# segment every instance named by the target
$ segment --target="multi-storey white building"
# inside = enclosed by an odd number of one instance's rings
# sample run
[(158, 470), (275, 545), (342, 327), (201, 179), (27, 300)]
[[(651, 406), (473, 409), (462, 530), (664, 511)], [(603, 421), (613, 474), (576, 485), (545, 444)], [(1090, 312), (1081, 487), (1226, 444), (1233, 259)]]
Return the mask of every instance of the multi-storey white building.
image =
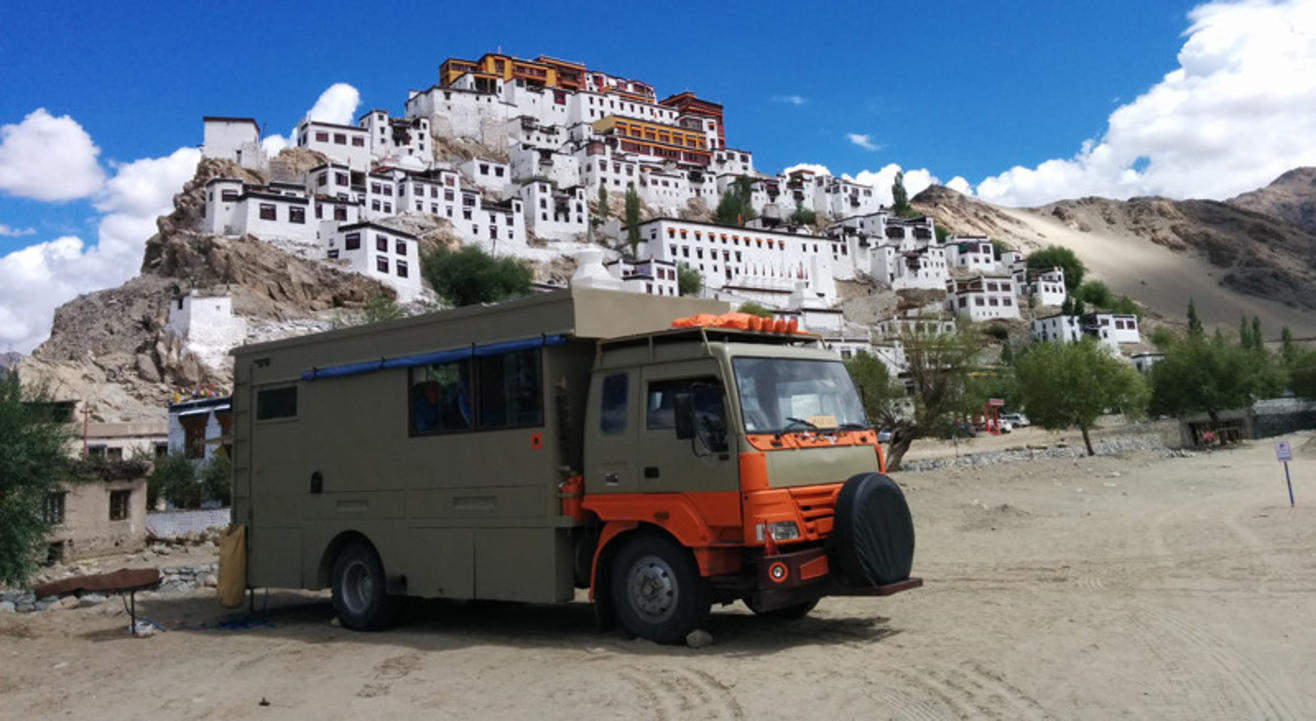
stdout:
[(344, 164), (355, 170), (365, 170), (370, 167), (372, 158), (368, 130), (358, 127), (341, 125), (303, 119), (296, 128), (295, 137), (297, 147), (321, 152), (332, 161)]
[(1055, 314), (1050, 316), (1034, 319), (1031, 324), (1031, 336), (1033, 340), (1047, 342), (1074, 342), (1080, 339), (1083, 333), (1079, 317), (1074, 315)]
[(1137, 316), (1132, 314), (1122, 314), (1103, 312), (1086, 314), (1083, 319), (1083, 330), (1093, 335), (1103, 342), (1116, 345), (1122, 343), (1137, 343), (1141, 342)]
[(1055, 267), (1047, 271), (1032, 271), (1027, 273), (1030, 278), (1027, 288), (1028, 292), (1035, 298), (1037, 304), (1043, 306), (1059, 306), (1063, 304), (1067, 296), (1063, 268)]
[(798, 280), (805, 283), (808, 298), (830, 305), (836, 301), (836, 289), (831, 260), (832, 239), (668, 218), (659, 218), (639, 225), (641, 243), (636, 256), (686, 264), (700, 272), (706, 292), (724, 290), (761, 303), (770, 308), (784, 308)]
[(884, 243), (868, 249), (871, 260), (871, 277), (876, 281), (886, 284), (893, 290), (914, 289), (945, 289), (949, 275), (943, 247), (932, 242), (924, 244), (908, 241)]
[(537, 238), (567, 241), (578, 239), (588, 231), (590, 215), (583, 188), (579, 186), (558, 190), (550, 182), (542, 180), (531, 180), (519, 186), (517, 193), (523, 204), (526, 225), (532, 230)]
[(317, 241), (318, 227), (312, 220), (309, 210), (311, 204), (301, 184), (274, 183), (264, 186), (245, 184), (239, 180), (224, 178), (214, 178), (206, 184), (206, 202), (201, 221), (201, 230), (218, 235), (235, 236), (250, 234), (266, 239), (283, 239), (311, 246)]
[(1120, 343), (1141, 343), (1137, 315), (1100, 312), (1082, 316), (1058, 314), (1034, 320), (1032, 324), (1031, 335), (1034, 340), (1057, 342), (1074, 342), (1087, 335), (1118, 354)]
[(409, 158), (415, 159), (422, 167), (429, 167), (433, 162), (433, 152), (429, 118), (422, 117), (412, 118), (390, 118), (386, 111), (375, 109), (361, 115), (358, 120), (358, 126), (367, 132), (371, 157), (376, 160), (387, 159), (398, 161)]
[(622, 289), (630, 291), (662, 296), (678, 296), (678, 284), (676, 263), (651, 259), (636, 261), (618, 259), (604, 264), (610, 275), (622, 282)]
[(479, 188), (496, 193), (501, 197), (513, 185), (511, 169), (508, 164), (482, 158), (473, 158), (462, 162), (456, 167), (463, 177), (471, 181)]
[(265, 152), (260, 148), (259, 127), (253, 118), (206, 116), (203, 120), (203, 138), (202, 153), (203, 157), (221, 158), (231, 160), (245, 167), (259, 170), (264, 169), (267, 163)]
[(879, 320), (875, 326), (875, 330), (880, 337), (887, 338), (898, 338), (904, 335), (924, 335), (939, 336), (953, 334), (956, 329), (954, 318), (935, 314), (923, 313), (917, 310), (912, 310), (901, 314)]
[(409, 234), (369, 222), (339, 225), (332, 233), (327, 233), (324, 244), (325, 258), (343, 261), (352, 271), (380, 280), (396, 290), (400, 302), (413, 301), (421, 291), (420, 264), (417, 239)]
[(998, 270), (992, 242), (985, 236), (948, 236), (944, 243), (946, 250), (946, 259), (952, 269), (968, 271), (974, 273), (993, 273)]
[(514, 184), (523, 184), (534, 179), (546, 179), (563, 188), (581, 185), (582, 177), (579, 158), (570, 153), (542, 148), (526, 143), (516, 143), (508, 147), (509, 163)]
[(1016, 300), (1015, 283), (1010, 276), (980, 275), (966, 280), (951, 278), (946, 282), (947, 296), (947, 308), (950, 312), (968, 316), (972, 321), (1015, 318), (1020, 317)]

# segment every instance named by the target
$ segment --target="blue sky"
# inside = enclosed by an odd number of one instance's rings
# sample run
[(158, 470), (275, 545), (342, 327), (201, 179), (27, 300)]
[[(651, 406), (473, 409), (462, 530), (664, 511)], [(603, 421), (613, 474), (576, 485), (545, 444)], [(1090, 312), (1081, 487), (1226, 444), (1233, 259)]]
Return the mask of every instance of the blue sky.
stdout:
[[(668, 2), (566, 12), (567, 4), (318, 2), (312, 9), (267, 3), (25, 3), (6, 8), (0, 44), (0, 128), (9, 133), (39, 108), (86, 133), (105, 185), (65, 200), (36, 199), (43, 194), (6, 175), (4, 147), (0, 145), (0, 346), (32, 343), (2, 329), (20, 310), (2, 289), (19, 261), (5, 255), (64, 238), (69, 247), (44, 252), (66, 260), (70, 270), (114, 229), (149, 229), (150, 204), (168, 200), (167, 189), (143, 187), (166, 177), (172, 182), (191, 156), (171, 155), (201, 141), (201, 115), (253, 116), (271, 133), (286, 135), (330, 84), (344, 82), (360, 91), (361, 105), (400, 113), (408, 89), (432, 86), (442, 60), (498, 50), (527, 57), (545, 53), (654, 83), (660, 96), (688, 89), (725, 105), (729, 145), (753, 150), (759, 170), (772, 172), (802, 161), (869, 180), (893, 165), (961, 186), (997, 203), (1030, 205), (1082, 194), (1224, 197), (1262, 184), (1303, 158), (1280, 152), (1240, 174), (1185, 165), (1185, 157), (1207, 153), (1218, 131), (1188, 145), (1172, 123), (1153, 138), (1138, 133), (1182, 107), (1158, 98), (1204, 97), (1230, 62), (1269, 53), (1268, 34), (1312, 17), (1312, 0), (1243, 5), (1121, 0), (1099, 3), (802, 3), (724, 4)], [(1309, 35), (1294, 43), (1300, 56), (1316, 56)], [(1186, 64), (1187, 86), (1161, 87)], [(1197, 127), (1204, 111), (1191, 105), (1186, 127)], [(43, 272), (27, 259), (28, 282)], [(68, 282), (59, 288), (84, 290), (94, 285)], [(1206, 182), (1223, 173), (1233, 185)]]

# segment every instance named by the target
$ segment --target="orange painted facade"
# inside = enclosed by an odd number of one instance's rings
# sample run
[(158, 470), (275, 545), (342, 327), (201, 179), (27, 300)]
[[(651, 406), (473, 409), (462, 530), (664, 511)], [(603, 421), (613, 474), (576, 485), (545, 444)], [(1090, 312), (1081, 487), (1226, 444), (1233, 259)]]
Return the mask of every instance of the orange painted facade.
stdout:
[(715, 122), (715, 126), (718, 139), (718, 147), (725, 147), (725, 133), (723, 111), (722, 105), (701, 99), (688, 91), (674, 95), (662, 100), (659, 104), (676, 110), (682, 115), (691, 115), (704, 117)]
[(701, 132), (674, 126), (618, 116), (608, 116), (592, 123), (595, 131), (604, 134), (610, 134), (618, 140), (622, 150), (650, 156), (669, 158), (680, 162), (707, 165), (711, 162), (711, 154), (706, 136)]

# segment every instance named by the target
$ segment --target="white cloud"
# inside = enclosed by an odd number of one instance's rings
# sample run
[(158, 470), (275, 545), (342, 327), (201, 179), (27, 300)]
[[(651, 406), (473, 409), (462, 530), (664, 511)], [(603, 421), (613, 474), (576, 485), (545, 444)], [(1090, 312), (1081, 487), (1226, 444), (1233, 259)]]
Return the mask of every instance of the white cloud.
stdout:
[(98, 225), (96, 245), (89, 246), (77, 236), (63, 236), (49, 242), (37, 243), (0, 258), (0, 346), (28, 352), (48, 336), (55, 307), (80, 294), (116, 285), (138, 274), (145, 242), (156, 230), (155, 217), (172, 211), (172, 198), (193, 175), (201, 154), (194, 148), (181, 148), (166, 157), (141, 159), (121, 166), (95, 197), (94, 207), (103, 213)]
[(0, 126), (0, 192), (43, 201), (65, 201), (89, 196), (99, 189), (104, 179), (104, 174), (96, 159), (100, 151), (83, 128), (69, 116), (54, 117), (43, 108), (37, 108), (19, 123)]
[(355, 112), (360, 103), (360, 95), (356, 88), (348, 84), (339, 82), (332, 85), (321, 94), (315, 104), (307, 113), (307, 117), (311, 120), (344, 125), (350, 124), (354, 121)]
[(288, 138), (276, 134), (267, 136), (260, 141), (261, 148), (267, 156), (276, 156), (280, 151), (289, 146)]
[(773, 102), (789, 104), (799, 106), (807, 103), (809, 99), (797, 94), (790, 94), (788, 95), (776, 95), (771, 98)]
[(799, 163), (788, 167), (782, 171), (782, 175), (788, 175), (798, 170), (805, 170), (813, 173), (817, 175), (823, 175), (828, 176), (833, 175), (826, 166), (820, 164), (806, 163)]
[(979, 183), (976, 194), (988, 201), (1011, 205), (1040, 205), (1057, 199), (1093, 195), (1122, 198), (1138, 195), (1163, 195), (1176, 198), (1197, 197), (1221, 199), (1265, 185), (1291, 167), (1316, 164), (1316, 0), (1292, 0), (1285, 2), (1210, 2), (1189, 12), (1190, 25), (1178, 57), (1179, 66), (1137, 98), (1111, 112), (1104, 136), (1084, 142), (1074, 157), (1046, 161), (1033, 168), (1016, 167)]
[[(873, 187), (874, 194), (883, 205), (890, 206), (893, 201), (891, 190), (897, 172), (902, 172), (901, 165), (891, 163), (876, 171), (863, 170), (853, 177), (854, 182)], [(903, 170), (903, 183), (908, 194), (911, 198), (931, 185), (939, 183), (938, 178), (925, 168)]]
[[(343, 125), (350, 125), (354, 123), (357, 109), (360, 104), (360, 94), (356, 88), (348, 84), (339, 82), (332, 85), (320, 94), (316, 102), (304, 117), (311, 120)], [(268, 135), (261, 140), (261, 147), (267, 156), (276, 156), (283, 149), (292, 145), (291, 138), (296, 136), (296, 126), (285, 136), (276, 134)]]
[(870, 151), (880, 150), (880, 146), (872, 142), (871, 134), (846, 133), (846, 136), (851, 143), (864, 149)]
[(956, 176), (945, 184), (945, 187), (965, 195), (973, 195), (973, 190), (970, 183), (966, 179), (961, 176)]
[(35, 234), (36, 230), (30, 227), (26, 228), (15, 228), (6, 224), (0, 223), (0, 237), (17, 237)]

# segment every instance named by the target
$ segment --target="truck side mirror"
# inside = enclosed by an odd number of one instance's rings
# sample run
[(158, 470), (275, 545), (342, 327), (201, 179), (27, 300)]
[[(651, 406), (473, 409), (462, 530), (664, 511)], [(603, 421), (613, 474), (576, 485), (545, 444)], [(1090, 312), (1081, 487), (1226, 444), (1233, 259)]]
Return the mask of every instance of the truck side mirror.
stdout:
[(692, 439), (695, 435), (695, 409), (693, 395), (689, 392), (679, 392), (674, 394), (674, 420), (677, 439)]

